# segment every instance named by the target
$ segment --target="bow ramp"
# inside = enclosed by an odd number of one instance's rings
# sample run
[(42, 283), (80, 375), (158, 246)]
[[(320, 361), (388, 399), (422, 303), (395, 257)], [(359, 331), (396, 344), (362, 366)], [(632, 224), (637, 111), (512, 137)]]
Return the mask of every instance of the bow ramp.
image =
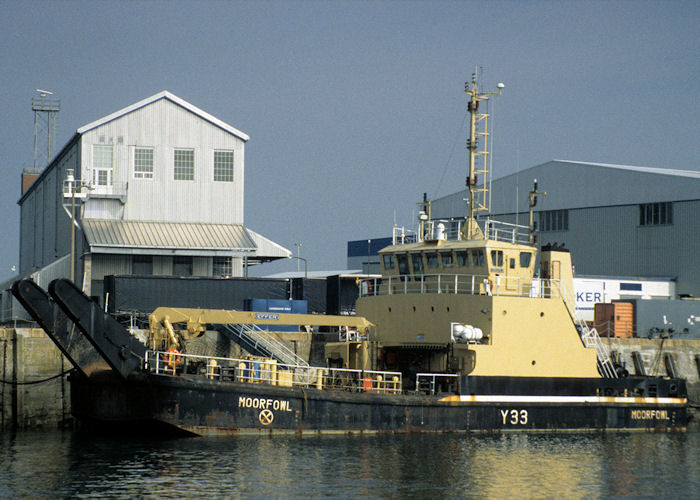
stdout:
[(70, 281), (66, 279), (57, 279), (50, 283), (49, 288), (50, 296), (112, 369), (124, 378), (141, 367), (142, 361), (145, 357), (146, 347), (127, 331), (121, 324), (100, 308), (99, 304), (92, 300)]
[(82, 334), (59, 306), (51, 298), (48, 293), (31, 280), (24, 279), (15, 282), (12, 287), (12, 293), (25, 309), (47, 334), (74, 367), (84, 375), (89, 376), (95, 372), (112, 370), (101, 354), (89, 340)]

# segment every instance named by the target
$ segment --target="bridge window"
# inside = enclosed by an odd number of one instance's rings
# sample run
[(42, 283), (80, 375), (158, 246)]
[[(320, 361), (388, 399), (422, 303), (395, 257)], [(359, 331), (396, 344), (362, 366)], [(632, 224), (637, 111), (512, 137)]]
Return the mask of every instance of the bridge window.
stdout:
[(451, 252), (442, 252), (441, 254), (442, 266), (445, 267), (452, 267), (453, 265), (453, 256)]
[(482, 266), (482, 268), (485, 264), (485, 260), (484, 251), (481, 249), (477, 250), (472, 250), (472, 261), (474, 266)]
[(393, 255), (384, 255), (383, 257), (384, 269), (386, 270), (393, 269), (395, 268), (395, 264), (394, 257)]
[(407, 275), (410, 274), (408, 260), (408, 256), (405, 254), (400, 254), (398, 255), (397, 256), (397, 261), (399, 270), (399, 274), (403, 275)]
[(532, 253), (528, 252), (521, 252), (520, 255), (520, 267), (522, 268), (526, 268), (530, 266), (532, 255)]
[(422, 254), (418, 253), (416, 253), (411, 255), (412, 259), (413, 271), (414, 274), (422, 274), (423, 272), (423, 261)]
[(468, 258), (469, 256), (468, 251), (460, 251), (456, 252), (458, 266), (463, 267), (467, 267), (469, 266), (469, 262)]
[(437, 253), (428, 253), (426, 254), (427, 266), (430, 268), (437, 268), (439, 265), (438, 257)]
[(491, 253), (491, 261), (493, 266), (502, 267), (503, 265), (503, 251), (498, 250), (492, 250)]

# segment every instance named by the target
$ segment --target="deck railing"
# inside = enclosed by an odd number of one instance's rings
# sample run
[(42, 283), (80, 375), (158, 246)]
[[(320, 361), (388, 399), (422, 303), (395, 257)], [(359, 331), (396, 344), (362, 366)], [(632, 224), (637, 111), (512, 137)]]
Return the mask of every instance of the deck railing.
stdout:
[(402, 392), (402, 374), (398, 372), (315, 367), (277, 363), (274, 359), (250, 357), (246, 359), (198, 355), (148, 350), (144, 362), (144, 368), (148, 371), (158, 374), (201, 377), (219, 381), (231, 381), (293, 387), (315, 388), (319, 389), (398, 394)]
[(368, 278), (360, 281), (359, 292), (360, 297), (383, 295), (419, 294), (432, 293), (508, 296), (533, 297), (549, 298), (554, 297), (561, 297), (560, 280), (499, 276), (494, 279), (484, 275), (454, 274), (421, 274), (419, 275), (401, 275), (378, 278)]
[(458, 393), (456, 386), (459, 379), (459, 375), (455, 374), (433, 373), (418, 373), (416, 376), (416, 387), (414, 391), (433, 395), (439, 392), (443, 392)]

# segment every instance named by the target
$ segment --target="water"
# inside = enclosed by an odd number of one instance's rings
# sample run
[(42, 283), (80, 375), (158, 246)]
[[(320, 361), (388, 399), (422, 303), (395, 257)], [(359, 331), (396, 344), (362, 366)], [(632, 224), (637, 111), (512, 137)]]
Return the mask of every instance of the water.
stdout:
[(262, 497), (285, 498), (437, 498), (502, 497), (547, 498), (643, 497), (700, 498), (700, 432), (651, 434), (643, 433), (579, 434), (434, 435), (379, 435), (363, 436), (190, 438), (163, 441), (97, 436), (76, 432), (32, 432), (0, 435), (0, 496), (8, 498), (106, 497), (115, 498), (201, 497), (216, 498)]

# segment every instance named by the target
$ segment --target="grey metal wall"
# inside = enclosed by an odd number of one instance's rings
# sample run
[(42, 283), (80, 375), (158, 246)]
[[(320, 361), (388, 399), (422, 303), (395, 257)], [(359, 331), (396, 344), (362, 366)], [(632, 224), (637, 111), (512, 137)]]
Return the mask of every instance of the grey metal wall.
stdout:
[(67, 169), (72, 168), (77, 176), (79, 161), (79, 149), (76, 141), (71, 141), (59, 154), (52, 167), (45, 170), (35, 183), (20, 200), (20, 275), (42, 268), (58, 258), (70, 253), (70, 217), (63, 208), (63, 203), (69, 204), (71, 200), (63, 200), (63, 183)]

